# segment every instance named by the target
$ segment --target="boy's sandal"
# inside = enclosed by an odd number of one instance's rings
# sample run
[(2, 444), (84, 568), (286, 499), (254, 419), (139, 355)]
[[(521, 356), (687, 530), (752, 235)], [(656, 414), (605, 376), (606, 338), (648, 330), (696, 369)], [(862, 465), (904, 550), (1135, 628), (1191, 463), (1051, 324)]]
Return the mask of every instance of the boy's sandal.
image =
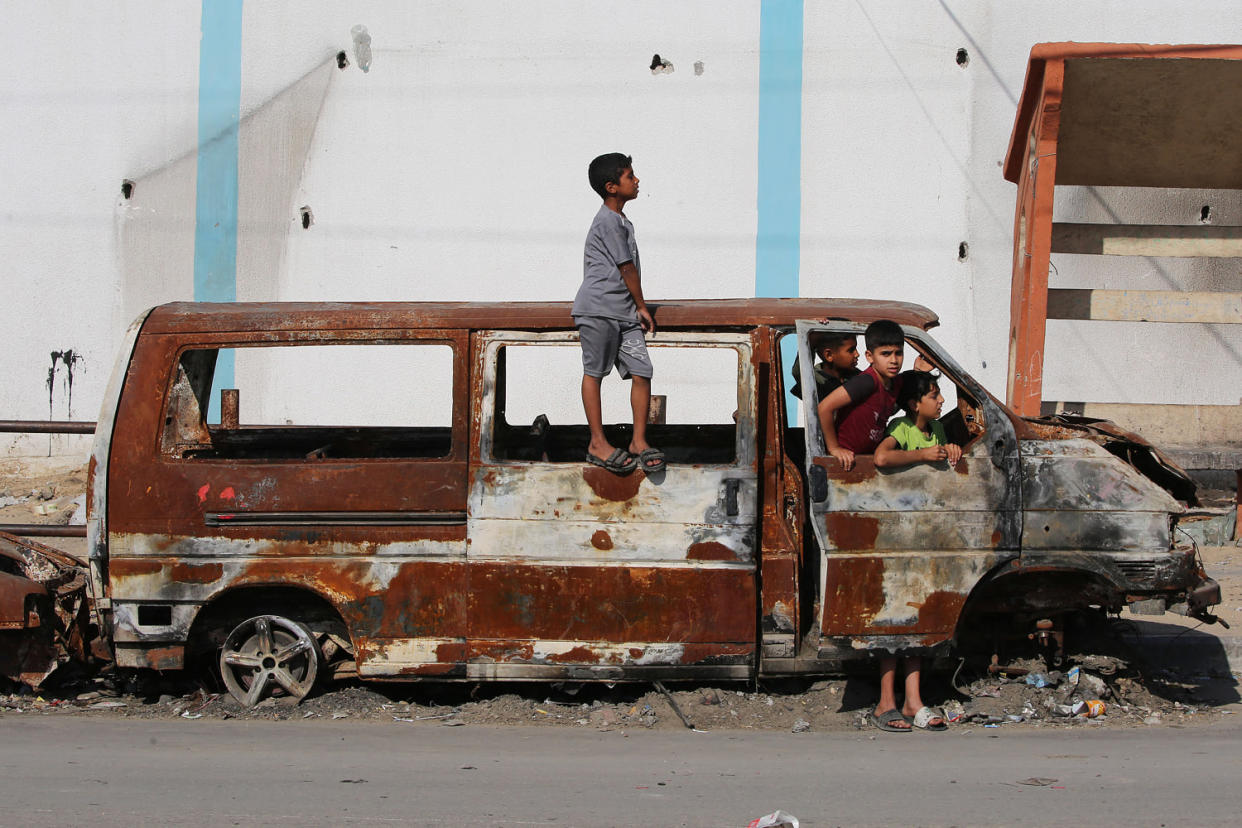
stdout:
[(633, 455), (621, 448), (616, 448), (607, 459), (602, 459), (588, 452), (585, 458), (588, 463), (604, 468), (609, 471), (620, 475), (629, 474), (637, 468), (638, 464)]
[(665, 470), (667, 467), (665, 460), (665, 455), (661, 450), (654, 448), (649, 448), (639, 453), (638, 458), (638, 465), (647, 473), (657, 473)]
[(909, 733), (911, 730), (910, 726), (902, 727), (895, 726), (894, 722), (900, 721), (905, 722), (905, 717), (895, 708), (878, 715), (873, 713), (868, 715), (869, 722), (882, 731), (900, 733)]
[[(943, 713), (938, 709), (924, 706), (917, 711), (912, 720), (912, 724), (917, 728), (933, 731), (942, 731), (947, 729), (947, 725)], [(936, 719), (940, 720), (934, 724), (931, 722)]]

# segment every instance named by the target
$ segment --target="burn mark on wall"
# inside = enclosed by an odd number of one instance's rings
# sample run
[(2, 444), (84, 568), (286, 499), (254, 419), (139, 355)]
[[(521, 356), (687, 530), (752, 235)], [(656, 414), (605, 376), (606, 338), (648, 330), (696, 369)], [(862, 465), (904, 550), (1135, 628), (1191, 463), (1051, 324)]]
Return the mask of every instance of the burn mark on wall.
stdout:
[(76, 366), (83, 361), (82, 356), (71, 349), (67, 349), (63, 351), (54, 351), (50, 352), (51, 362), (47, 376), (46, 384), (48, 392), (49, 410), (49, 419), (53, 418), (55, 388), (58, 371), (62, 376), (62, 382), (66, 390), (66, 406), (67, 418), (72, 418), (72, 396), (74, 373)]

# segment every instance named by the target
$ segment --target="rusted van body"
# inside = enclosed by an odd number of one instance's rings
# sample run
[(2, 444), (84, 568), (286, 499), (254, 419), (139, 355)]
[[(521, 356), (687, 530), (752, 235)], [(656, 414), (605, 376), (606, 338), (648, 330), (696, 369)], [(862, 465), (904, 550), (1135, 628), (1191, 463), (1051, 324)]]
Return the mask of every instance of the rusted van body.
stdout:
[[(119, 666), (169, 670), (219, 656), (231, 690), (254, 701), (269, 690), (301, 695), (317, 670), (372, 679), (734, 679), (830, 671), (880, 650), (940, 652), (975, 611), (1035, 621), (1087, 606), (1201, 612), (1214, 598), (1192, 546), (1175, 544), (1174, 526), (1184, 504), (1118, 454), (1155, 458), (1150, 446), (1105, 426), (1020, 420), (979, 386), (927, 334), (937, 317), (918, 305), (857, 300), (760, 299), (661, 302), (651, 346), (655, 365), (686, 363), (693, 393), (657, 377), (672, 413), (714, 399), (712, 411), (651, 426), (649, 439), (669, 455), (666, 473), (618, 476), (583, 462), (587, 427), (539, 412), (540, 398), (578, 379), (567, 359), (577, 348), (568, 303), (169, 304), (153, 309), (131, 327), (100, 418), (91, 468), (88, 523), (92, 588)], [(868, 456), (846, 473), (825, 454), (808, 392), (803, 430), (785, 404), (793, 340), (801, 347), (802, 388), (814, 389), (807, 337), (828, 328), (856, 332), (880, 317), (895, 320), (956, 392), (945, 426), (965, 450), (960, 466), (877, 470)], [(292, 422), (277, 401), (251, 418), (248, 387), (223, 392), (220, 415), (211, 412), (213, 376), (226, 359), (257, 385), (281, 387), (283, 359), (330, 356), (347, 348), (346, 382), (297, 382), (287, 394), (383, 406), (363, 389), (370, 348), (396, 366), (385, 378), (392, 393), (442, 395), (432, 424)], [(613, 444), (623, 444), (629, 426), (609, 426)], [(1180, 496), (1177, 471), (1156, 461)], [(439, 364), (435, 389), (423, 368)]]

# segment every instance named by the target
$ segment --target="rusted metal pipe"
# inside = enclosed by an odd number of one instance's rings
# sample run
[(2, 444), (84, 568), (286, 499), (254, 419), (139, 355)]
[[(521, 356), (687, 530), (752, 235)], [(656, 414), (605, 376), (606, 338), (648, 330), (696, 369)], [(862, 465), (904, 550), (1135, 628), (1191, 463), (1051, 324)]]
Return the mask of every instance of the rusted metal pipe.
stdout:
[(14, 524), (0, 524), (0, 531), (20, 537), (66, 537), (85, 538), (87, 534), (85, 525)]
[(54, 433), (77, 434), (93, 434), (97, 425), (94, 421), (10, 420), (0, 420), (0, 432), (19, 433)]
[(239, 389), (221, 389), (220, 393), (221, 413), (220, 428), (235, 430), (239, 428)]

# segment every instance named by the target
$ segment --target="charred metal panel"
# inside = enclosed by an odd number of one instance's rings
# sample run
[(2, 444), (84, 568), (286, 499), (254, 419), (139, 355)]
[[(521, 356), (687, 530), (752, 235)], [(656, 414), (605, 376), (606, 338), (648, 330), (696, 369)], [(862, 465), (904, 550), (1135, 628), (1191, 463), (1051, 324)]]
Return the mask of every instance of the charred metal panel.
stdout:
[(469, 627), (471, 644), (483, 639), (580, 639), (604, 642), (661, 641), (677, 643), (754, 642), (754, 573), (727, 566), (663, 567), (626, 564), (614, 566), (527, 564), (470, 561)]
[[(810, 507), (821, 556), (819, 640), (821, 659), (838, 658), (840, 650), (932, 647), (951, 638), (966, 600), (982, 576), (1003, 559), (1017, 554), (1022, 522), (1018, 445), (1012, 424), (992, 398), (922, 331), (905, 329), (906, 338), (917, 345), (965, 395), (975, 398), (971, 424), (975, 430), (958, 465), (920, 463), (888, 469), (877, 468), (871, 455), (857, 455), (854, 468), (846, 472), (826, 452), (812, 394), (804, 395), (808, 472), (826, 480), (826, 497)], [(807, 345), (811, 332), (832, 330), (862, 335), (863, 325), (798, 322), (803, 388), (814, 388), (813, 357)]]
[[(475, 340), (478, 464), (472, 463), (468, 510), (470, 676), (482, 669), (475, 662), (485, 657), (487, 676), (527, 677), (570, 666), (599, 667), (601, 648), (628, 654), (630, 642), (662, 642), (659, 649), (644, 657), (648, 644), (637, 645), (638, 655), (604, 659), (609, 669), (690, 666), (678, 648), (695, 643), (706, 658), (727, 654), (752, 657), (755, 645), (757, 514), (758, 487), (753, 368), (749, 335), (660, 333), (661, 347), (726, 347), (740, 352), (735, 461), (727, 464), (671, 464), (665, 472), (649, 476), (640, 470), (622, 477), (587, 464), (493, 459), (492, 438), (497, 409), (498, 351), (506, 344), (576, 343), (574, 333), (484, 333)], [(556, 642), (591, 642), (590, 648)]]
[[(241, 588), (293, 588), (322, 599), (339, 612), (357, 651), (359, 672), (367, 673), (366, 657), (381, 651), (373, 641), (399, 641), (434, 658), (444, 641), (465, 641), (465, 556), (467, 335), (464, 331), (369, 329), (338, 315), (339, 329), (279, 324), (275, 330), (249, 324), (182, 335), (154, 335), (149, 324), (137, 340), (121, 399), (109, 458), (111, 483), (107, 497), (109, 598), (114, 602), (118, 657), (128, 666), (167, 667), (178, 658), (172, 649), (185, 644), (201, 609)], [(446, 457), (235, 459), (189, 456), (160, 438), (177, 419), (179, 355), (185, 351), (264, 344), (326, 344), (336, 342), (448, 344), (454, 348), (454, 400), (450, 451)], [(143, 607), (172, 607), (168, 623), (140, 623)], [(420, 664), (403, 661), (392, 669), (418, 668)], [(163, 327), (178, 328), (166, 315)]]
[(1172, 547), (1171, 517), (1185, 510), (1167, 491), (1089, 439), (1058, 440), (1024, 440), (1022, 446), (1025, 503), (1027, 515), (1022, 542), (1024, 554), (1040, 550), (1118, 550), (1166, 552)]
[[(356, 648), (360, 675), (407, 672), (423, 665), (416, 658), (436, 659), (462, 654), (443, 645), (454, 642), (464, 647), (465, 621), (465, 540), (374, 543), (364, 557), (356, 554), (358, 544), (324, 542), (295, 545), (290, 542), (212, 538), (118, 536), (114, 538), (111, 572), (115, 618), (114, 637), (123, 666), (156, 666), (147, 659), (165, 645), (185, 642), (199, 610), (232, 590), (278, 586), (298, 588), (327, 601), (338, 611)], [(172, 605), (169, 625), (140, 624), (139, 606)], [(367, 664), (371, 655), (381, 658), (380, 664)]]

